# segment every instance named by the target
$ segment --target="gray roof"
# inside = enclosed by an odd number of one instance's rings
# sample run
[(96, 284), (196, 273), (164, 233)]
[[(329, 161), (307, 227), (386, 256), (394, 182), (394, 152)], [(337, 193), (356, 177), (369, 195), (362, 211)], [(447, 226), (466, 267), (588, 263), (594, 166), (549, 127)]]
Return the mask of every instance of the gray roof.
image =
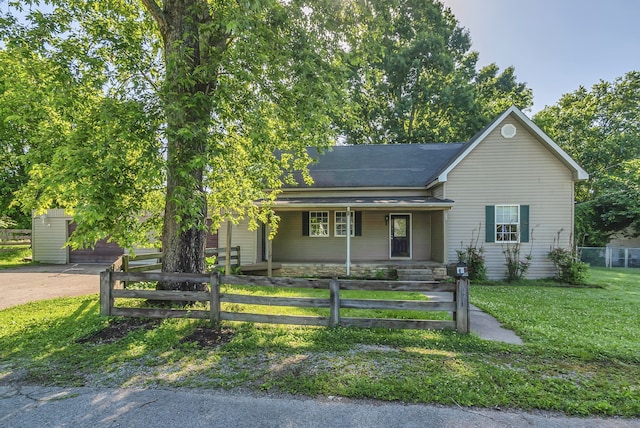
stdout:
[[(428, 144), (355, 145), (351, 146), (335, 146), (330, 150), (321, 155), (314, 149), (309, 149), (310, 155), (318, 161), (309, 166), (309, 171), (314, 180), (313, 187), (318, 188), (353, 187), (423, 187), (459, 154), (464, 147), (466, 143), (451, 143), (447, 144), (434, 143)], [(301, 187), (307, 187), (298, 174), (296, 178)]]

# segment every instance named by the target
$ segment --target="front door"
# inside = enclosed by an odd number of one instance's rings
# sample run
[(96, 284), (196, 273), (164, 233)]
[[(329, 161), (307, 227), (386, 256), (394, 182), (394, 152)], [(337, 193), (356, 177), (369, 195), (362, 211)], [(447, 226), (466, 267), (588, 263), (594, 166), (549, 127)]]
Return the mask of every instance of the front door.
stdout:
[(411, 214), (390, 214), (390, 258), (411, 258)]

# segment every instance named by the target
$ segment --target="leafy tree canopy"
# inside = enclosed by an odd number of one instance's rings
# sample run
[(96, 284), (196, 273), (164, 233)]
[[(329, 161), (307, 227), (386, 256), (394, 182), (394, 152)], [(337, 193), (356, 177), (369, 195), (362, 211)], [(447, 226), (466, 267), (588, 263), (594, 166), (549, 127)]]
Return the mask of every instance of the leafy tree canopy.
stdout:
[(517, 81), (512, 66), (500, 73), (497, 65), (491, 64), (476, 72), (478, 53), (470, 51), (471, 41), (468, 33), (460, 27), (453, 14), (440, 3), (432, 0), (369, 0), (346, 2), (345, 42), (346, 49), (345, 62), (349, 67), (347, 99), (336, 121), (349, 143), (416, 143), (464, 141), (509, 107), (515, 105), (522, 109), (532, 106), (532, 91)]
[[(309, 161), (305, 146), (327, 147), (336, 139), (327, 115), (338, 99), (331, 27), (331, 2), (309, 5), (304, 2), (166, 2), (161, 6), (152, 1), (70, 1), (16, 2), (3, 8), (2, 29), (6, 57), (20, 52), (38, 60), (9, 63), (7, 76), (27, 67), (34, 73), (20, 84), (32, 90), (22, 91), (12, 82), (14, 98), (2, 106), (13, 111), (19, 103), (30, 105), (33, 111), (19, 116), (25, 126), (20, 145), (12, 153), (20, 153), (28, 167), (28, 181), (18, 194), (24, 209), (58, 206), (71, 210), (79, 226), (73, 241), (74, 245), (90, 244), (106, 235), (125, 247), (141, 241), (163, 220), (165, 200), (174, 205), (169, 220), (181, 226), (177, 229), (202, 228), (203, 202), (206, 196), (216, 226), (222, 215), (248, 215), (253, 219), (271, 220), (252, 204), (257, 199), (272, 200), (279, 188), (283, 172), (304, 168)], [(173, 185), (172, 193), (166, 196), (166, 185)], [(285, 153), (276, 159), (276, 148)]]
[(577, 229), (579, 241), (589, 245), (600, 246), (606, 244), (611, 234), (629, 229), (635, 233), (640, 231), (640, 72), (635, 71), (628, 73), (612, 82), (600, 81), (589, 90), (583, 87), (563, 96), (556, 105), (546, 108), (534, 117), (535, 122), (556, 142), (587, 170), (590, 175), (588, 182), (579, 184), (576, 190), (577, 208)]
[[(272, 0), (233, 2), (214, 0), (51, 0), (1, 3), (0, 22), (3, 52), (0, 65), (12, 78), (1, 89), (2, 136), (12, 136), (1, 143), (10, 148), (2, 162), (16, 180), (17, 198), (25, 211), (55, 206), (70, 209), (79, 225), (70, 243), (74, 246), (89, 245), (106, 236), (126, 247), (143, 242), (162, 226), (165, 271), (198, 271), (204, 268), (204, 234), (208, 215), (216, 228), (222, 218), (248, 217), (254, 226), (259, 220), (277, 227), (277, 217), (268, 209), (281, 187), (282, 178), (291, 179), (290, 171), (304, 170), (310, 160), (304, 147), (328, 148), (342, 134), (350, 142), (417, 142), (465, 140), (512, 103), (524, 108), (531, 106), (531, 91), (516, 80), (513, 67), (501, 71), (493, 64), (476, 72), (477, 53), (470, 52), (470, 37), (458, 24), (451, 12), (435, 0), (315, 0)], [(259, 208), (253, 202), (265, 201)]]

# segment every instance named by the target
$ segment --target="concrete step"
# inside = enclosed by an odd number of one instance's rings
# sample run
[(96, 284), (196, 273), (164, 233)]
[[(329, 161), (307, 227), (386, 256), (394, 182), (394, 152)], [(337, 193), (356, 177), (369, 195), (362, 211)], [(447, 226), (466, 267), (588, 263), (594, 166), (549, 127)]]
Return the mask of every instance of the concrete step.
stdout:
[(428, 268), (422, 269), (397, 269), (398, 280), (403, 281), (430, 281), (434, 280), (433, 270)]

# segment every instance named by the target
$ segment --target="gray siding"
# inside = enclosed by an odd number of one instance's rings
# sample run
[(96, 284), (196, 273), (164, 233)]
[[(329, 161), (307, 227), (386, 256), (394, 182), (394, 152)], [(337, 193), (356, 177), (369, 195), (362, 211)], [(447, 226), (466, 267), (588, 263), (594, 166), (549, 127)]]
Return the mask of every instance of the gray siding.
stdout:
[[(258, 262), (257, 258), (258, 232), (256, 231), (249, 230), (248, 225), (248, 220), (241, 220), (238, 225), (232, 225), (232, 231), (231, 235), (232, 247), (240, 246), (241, 256), (241, 265), (250, 265)], [(219, 238), (218, 243), (219, 248), (226, 248), (227, 222), (223, 221), (220, 225), (218, 233)]]
[(560, 244), (568, 247), (573, 230), (573, 187), (572, 172), (516, 120), (509, 118), (504, 122), (515, 124), (518, 133), (513, 139), (503, 139), (500, 134), (501, 124), (484, 140), (449, 174), (446, 186), (446, 196), (456, 202), (448, 215), (448, 260), (457, 260), (455, 251), (462, 243), (467, 244), (480, 233), (480, 243), (484, 246), (488, 273), (491, 278), (503, 278), (505, 269), (502, 243), (485, 243), (485, 205), (517, 204), (530, 206), (530, 227), (533, 231), (530, 243), (522, 244), (522, 254), (532, 253), (533, 259), (528, 278), (547, 277), (553, 274), (552, 266), (546, 256), (559, 231), (563, 230)]
[(431, 212), (431, 246), (432, 250), (431, 259), (442, 263), (446, 262), (447, 249), (446, 242), (445, 216), (449, 214), (445, 211)]
[(445, 185), (439, 185), (432, 189), (432, 195), (437, 198), (444, 199), (446, 199), (445, 190)]
[[(344, 262), (346, 258), (346, 238), (334, 236), (334, 211), (329, 210), (330, 224), (330, 237), (311, 237), (302, 235), (302, 212), (292, 211), (279, 212), (280, 220), (278, 232), (273, 242), (273, 260), (277, 262), (303, 262), (307, 261), (326, 262)], [(352, 262), (376, 261), (389, 260), (389, 226), (385, 222), (385, 216), (390, 213), (382, 211), (362, 211), (362, 236), (355, 236), (351, 238), (351, 258)], [(413, 234), (413, 260), (430, 260), (431, 254), (431, 212), (413, 212), (412, 216)]]
[(45, 213), (45, 217), (37, 216), (32, 219), (32, 250), (33, 260), (41, 263), (62, 264), (68, 263), (68, 249), (65, 245), (67, 238), (67, 223), (72, 217), (65, 214), (63, 209), (50, 209)]

